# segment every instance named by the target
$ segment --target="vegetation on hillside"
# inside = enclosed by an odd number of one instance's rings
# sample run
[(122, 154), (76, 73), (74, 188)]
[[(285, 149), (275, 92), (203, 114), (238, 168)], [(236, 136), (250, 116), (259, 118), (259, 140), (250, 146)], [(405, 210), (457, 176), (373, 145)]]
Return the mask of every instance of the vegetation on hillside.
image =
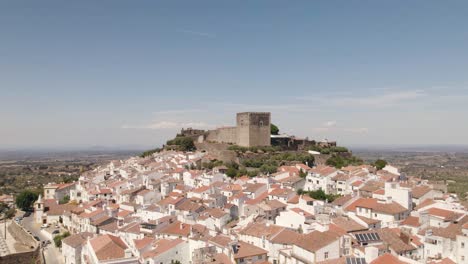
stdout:
[(196, 148), (193, 139), (189, 137), (181, 137), (179, 136), (175, 138), (166, 142), (167, 146), (174, 147), (177, 149), (175, 150), (184, 151), (192, 151), (196, 150)]
[(156, 149), (153, 149), (145, 151), (139, 155), (142, 159), (143, 158), (153, 155), (154, 153), (158, 153), (163, 149), (159, 148), (154, 148)]
[(315, 145), (316, 146), (311, 146), (307, 149), (310, 150), (319, 152), (322, 154), (328, 154), (341, 153), (345, 153), (350, 151), (345, 147), (339, 146), (326, 147), (322, 147)]
[(347, 166), (351, 165), (355, 166), (363, 164), (363, 160), (355, 156), (349, 155), (332, 154), (330, 158), (327, 159), (326, 164), (327, 165), (332, 166), (339, 169)]
[(232, 145), (228, 147), (228, 150), (235, 151), (239, 153), (253, 152), (254, 153), (265, 153), (276, 152), (281, 150), (281, 147), (275, 146), (264, 146), (248, 147), (244, 147), (236, 145)]

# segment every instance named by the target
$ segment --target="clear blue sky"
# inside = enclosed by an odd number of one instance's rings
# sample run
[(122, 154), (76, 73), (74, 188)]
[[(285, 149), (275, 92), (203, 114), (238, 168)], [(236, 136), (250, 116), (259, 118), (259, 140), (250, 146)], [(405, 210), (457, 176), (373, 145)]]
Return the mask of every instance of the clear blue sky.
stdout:
[(236, 111), (271, 111), (273, 120), (283, 132), (320, 139), (330, 138), (344, 145), (401, 144), (468, 144), (468, 1), (215, 1), (15, 1), (0, 1), (0, 147), (22, 147), (151, 146), (160, 144), (182, 126), (211, 127), (234, 124)]

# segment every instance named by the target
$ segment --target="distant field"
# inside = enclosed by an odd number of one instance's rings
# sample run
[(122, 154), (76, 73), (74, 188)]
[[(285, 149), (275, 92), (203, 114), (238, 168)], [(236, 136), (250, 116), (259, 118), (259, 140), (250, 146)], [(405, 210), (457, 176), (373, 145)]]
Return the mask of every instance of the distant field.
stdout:
[(29, 189), (41, 192), (42, 186), (50, 182), (69, 182), (77, 179), (82, 172), (93, 169), (97, 165), (106, 163), (112, 160), (126, 159), (131, 156), (138, 154), (138, 151), (117, 151), (113, 152), (105, 151), (66, 151), (53, 152), (51, 151), (44, 152), (36, 151), (29, 152), (25, 151), (4, 151), (0, 153), (0, 194), (4, 194), (18, 193), (25, 189)]
[(441, 151), (435, 152), (409, 152), (395, 151), (358, 150), (353, 153), (367, 161), (372, 161), (378, 158), (384, 159), (401, 168), (401, 170), (409, 175), (431, 180), (440, 180), (448, 182), (448, 192), (457, 193), (461, 199), (467, 199), (468, 185), (468, 153), (464, 152), (445, 152)]

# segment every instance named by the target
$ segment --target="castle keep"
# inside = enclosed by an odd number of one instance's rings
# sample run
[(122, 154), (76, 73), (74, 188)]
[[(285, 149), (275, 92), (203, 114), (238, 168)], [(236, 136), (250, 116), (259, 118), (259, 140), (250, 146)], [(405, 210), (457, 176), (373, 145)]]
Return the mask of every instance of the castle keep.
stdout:
[(262, 146), (271, 146), (270, 134), (271, 114), (268, 112), (244, 112), (242, 113), (237, 113), (236, 126), (232, 127), (223, 127), (213, 130), (206, 131), (200, 130), (195, 130), (190, 128), (181, 130), (181, 135), (191, 137), (200, 143), (205, 141), (210, 142), (234, 144), (245, 147)]

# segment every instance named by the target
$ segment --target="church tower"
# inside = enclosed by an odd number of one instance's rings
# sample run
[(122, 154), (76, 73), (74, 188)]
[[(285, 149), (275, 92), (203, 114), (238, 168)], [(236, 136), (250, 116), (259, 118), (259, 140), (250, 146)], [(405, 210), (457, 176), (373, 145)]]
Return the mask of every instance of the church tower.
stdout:
[(43, 222), (44, 205), (42, 199), (42, 195), (39, 195), (38, 199), (34, 204), (34, 218), (36, 223), (38, 223), (42, 224)]

